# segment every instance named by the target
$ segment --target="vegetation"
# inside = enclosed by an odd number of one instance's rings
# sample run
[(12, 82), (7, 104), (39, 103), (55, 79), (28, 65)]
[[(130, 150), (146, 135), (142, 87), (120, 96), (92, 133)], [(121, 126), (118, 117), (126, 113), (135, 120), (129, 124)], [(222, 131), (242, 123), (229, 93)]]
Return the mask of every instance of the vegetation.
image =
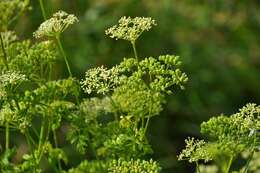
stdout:
[[(203, 159), (206, 162), (213, 160), (217, 167), (214, 171), (211, 170), (210, 172), (218, 172), (229, 173), (232, 165), (236, 160), (242, 154), (246, 152), (249, 153), (245, 159), (246, 161), (237, 172), (259, 172), (259, 166), (250, 164), (251, 160), (258, 158), (260, 153), (259, 151), (260, 135), (259, 137), (260, 119), (260, 107), (255, 104), (248, 104), (242, 108), (241, 108), (239, 112), (230, 116), (220, 115), (220, 116), (211, 118), (210, 120), (201, 124), (201, 132), (204, 134), (208, 134), (211, 140), (208, 143), (203, 140), (196, 140), (193, 138), (189, 138), (185, 140), (186, 144), (186, 148), (183, 150), (179, 156), (179, 160), (187, 160), (190, 162), (195, 162), (197, 166), (197, 172), (201, 172), (198, 162)], [(255, 158), (254, 155), (258, 156)]]
[[(34, 37), (48, 39), (33, 44), (29, 40), (23, 41), (18, 41), (14, 33), (7, 30), (1, 33), (2, 56), (1, 71), (1, 126), (5, 128), (5, 149), (1, 161), (1, 172), (43, 172), (42, 163), (45, 158), (54, 172), (65, 172), (62, 165), (68, 163), (65, 151), (60, 148), (56, 136), (57, 130), (65, 122), (69, 125), (67, 139), (80, 153), (89, 155), (90, 159), (83, 162), (78, 168), (69, 170), (69, 172), (80, 172), (81, 168), (85, 172), (144, 172), (159, 172), (160, 167), (156, 162), (141, 160), (146, 155), (152, 153), (152, 149), (146, 137), (147, 130), (151, 118), (161, 112), (166, 94), (171, 94), (175, 85), (182, 87), (187, 81), (186, 75), (179, 70), (180, 61), (178, 57), (171, 55), (164, 55), (157, 58), (150, 57), (139, 60), (135, 44), (137, 39), (145, 31), (149, 31), (156, 22), (150, 18), (130, 18), (122, 17), (119, 21), (119, 25), (108, 29), (106, 33), (113, 38), (129, 40), (133, 46), (134, 58), (126, 58), (118, 65), (110, 69), (100, 67), (88, 70), (84, 80), (80, 82), (73, 78), (67, 58), (60, 39), (62, 33), (71, 25), (78, 21), (76, 17), (63, 11), (59, 11), (51, 18), (44, 21), (34, 33)], [(23, 161), (17, 165), (10, 161), (17, 150), (9, 144), (11, 130), (18, 130), (26, 139), (31, 151), (23, 154)], [(69, 79), (52, 80), (52, 65), (58, 57), (58, 48), (66, 64), (69, 74)], [(94, 94), (89, 98), (81, 97), (80, 83), (86, 94)], [(4, 5), (12, 5), (12, 1), (3, 1)], [(40, 124), (39, 130), (36, 125)], [(42, 7), (44, 15), (44, 7)]]
[[(152, 54), (158, 54), (151, 44), (152, 36), (146, 39), (149, 43), (148, 49), (138, 42), (143, 43), (141, 38), (146, 31), (158, 32), (162, 30), (160, 44), (167, 47), (163, 40), (169, 33), (165, 32), (164, 24), (149, 17), (121, 17), (118, 23), (105, 31), (106, 35), (117, 40), (129, 41), (131, 49), (118, 46), (118, 57), (124, 56), (123, 60), (117, 60), (113, 67), (103, 65), (89, 69), (85, 72), (85, 76), (80, 78), (73, 62), (81, 53), (76, 51), (85, 49), (86, 44), (78, 44), (74, 52), (69, 49), (74, 40), (64, 31), (74, 29), (76, 25), (89, 22), (60, 10), (50, 16), (46, 2), (40, 0), (36, 3), (28, 0), (0, 0), (0, 7), (0, 131), (2, 146), (0, 143), (0, 172), (7, 173), (39, 173), (43, 172), (72, 173), (144, 173), (157, 173), (165, 171), (165, 164), (155, 157), (158, 151), (152, 146), (150, 136), (149, 128), (158, 130), (153, 124), (162, 118), (164, 108), (166, 104), (173, 104), (177, 110), (185, 106), (168, 99), (173, 94), (178, 97), (178, 89), (184, 89), (188, 80), (187, 75), (183, 72), (179, 56), (166, 54), (154, 56), (146, 55), (150, 48)], [(259, 153), (260, 107), (255, 104), (247, 104), (236, 114), (229, 116), (221, 115), (201, 124), (201, 133), (208, 135), (208, 140), (185, 139), (186, 147), (179, 155), (178, 160), (187, 160), (196, 164), (196, 171), (200, 173), (228, 172), (257, 172), (259, 168)], [(32, 7), (40, 9), (42, 21), (35, 32), (27, 32), (35, 38), (26, 39), (26, 34), (18, 36), (19, 32), (13, 31), (25, 12), (32, 11)], [(101, 43), (102, 55), (110, 57), (107, 45)], [(191, 106), (205, 113), (199, 101)], [(67, 70), (66, 76), (59, 72), (60, 66), (65, 66)], [(92, 66), (90, 53), (86, 62), (88, 67)], [(193, 89), (191, 100), (197, 99)], [(180, 7), (187, 2), (175, 2)], [(100, 24), (91, 21), (93, 25), (89, 29)], [(183, 66), (192, 75), (192, 69)], [(171, 3), (165, 3), (165, 7), (170, 7)], [(251, 73), (250, 79), (254, 78), (255, 73)], [(90, 42), (93, 46), (96, 41), (90, 41)], [(152, 28), (158, 24), (157, 30)], [(184, 52), (189, 52), (187, 46)], [(185, 57), (190, 55), (181, 53)], [(86, 14), (87, 18), (92, 14)]]

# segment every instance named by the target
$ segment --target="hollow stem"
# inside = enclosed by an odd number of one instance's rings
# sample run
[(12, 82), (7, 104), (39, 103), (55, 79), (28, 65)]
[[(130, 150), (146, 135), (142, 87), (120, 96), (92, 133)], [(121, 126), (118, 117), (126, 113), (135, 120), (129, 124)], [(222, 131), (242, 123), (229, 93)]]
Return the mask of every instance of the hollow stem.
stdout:
[(45, 19), (43, 20), (47, 20), (47, 18), (45, 10), (43, 3), (43, 1), (41, 0), (39, 0), (41, 10), (43, 18)]
[(60, 35), (57, 35), (56, 38), (58, 45), (58, 46), (63, 57), (67, 67), (69, 74), (70, 77), (72, 77), (72, 75), (70, 67), (68, 62), (67, 57), (64, 50), (60, 40)]

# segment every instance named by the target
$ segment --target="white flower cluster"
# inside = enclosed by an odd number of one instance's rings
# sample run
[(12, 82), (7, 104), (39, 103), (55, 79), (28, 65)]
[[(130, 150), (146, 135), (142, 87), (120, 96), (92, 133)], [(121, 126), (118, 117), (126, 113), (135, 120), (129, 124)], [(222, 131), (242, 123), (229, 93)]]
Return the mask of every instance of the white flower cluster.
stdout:
[(94, 68), (87, 71), (85, 75), (85, 80), (81, 82), (82, 87), (85, 92), (89, 94), (93, 93), (91, 92), (95, 92), (98, 94), (104, 94), (104, 95), (112, 90), (117, 86), (120, 84), (121, 78), (119, 74), (120, 74), (120, 72), (119, 68), (115, 67), (108, 69), (102, 66), (100, 67)]
[(195, 140), (194, 138), (190, 138), (189, 136), (189, 138), (185, 140), (186, 146), (187, 147), (183, 150), (182, 151), (178, 157), (178, 160), (188, 160), (190, 162), (196, 162), (202, 159), (206, 162), (212, 160), (212, 156), (206, 149), (206, 145), (207, 143), (203, 140)]
[(67, 14), (67, 13), (63, 11), (59, 11), (54, 14), (53, 13), (53, 17), (47, 20), (41, 24), (37, 31), (34, 32), (34, 37), (39, 38), (46, 36), (49, 37), (54, 37), (60, 34), (65, 30), (69, 27), (68, 26), (73, 24), (76, 22), (78, 22), (78, 18), (75, 15), (71, 14)]
[(116, 25), (106, 30), (105, 33), (111, 37), (112, 38), (118, 39), (122, 39), (127, 40), (131, 42), (135, 42), (136, 39), (145, 31), (147, 31), (151, 29), (153, 25), (156, 25), (156, 21), (151, 18), (141, 17), (130, 18), (132, 17), (125, 17), (125, 16), (119, 19), (118, 25)]
[(248, 130), (250, 130), (250, 135), (248, 136), (252, 136), (256, 131), (260, 129), (260, 106), (255, 104), (256, 103), (249, 103), (240, 109), (239, 110), (240, 112), (233, 115), (231, 115), (233, 122), (233, 124), (238, 124), (238, 126), (239, 126), (247, 131)]
[(18, 38), (14, 31), (4, 31), (6, 32), (1, 32), (0, 34), (1, 34), (3, 41), (5, 49), (6, 48), (13, 42), (17, 40)]
[(21, 73), (13, 71), (10, 71), (6, 72), (0, 75), (0, 86), (3, 87), (7, 86), (8, 85), (14, 85), (19, 84), (19, 83), (27, 80), (26, 76), (23, 74), (19, 74)]

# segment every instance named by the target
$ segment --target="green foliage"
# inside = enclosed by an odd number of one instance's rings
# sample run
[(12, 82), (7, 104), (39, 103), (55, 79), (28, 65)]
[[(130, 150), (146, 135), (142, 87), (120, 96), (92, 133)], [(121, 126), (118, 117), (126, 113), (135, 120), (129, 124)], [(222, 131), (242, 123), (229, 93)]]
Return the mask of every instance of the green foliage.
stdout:
[(207, 143), (203, 141), (197, 140), (197, 141), (193, 138), (189, 138), (185, 141), (186, 143), (186, 149), (183, 150), (179, 156), (179, 160), (189, 160), (189, 162), (198, 162), (199, 160), (203, 160), (207, 162), (212, 159), (215, 163), (223, 173), (228, 173), (231, 167), (233, 161), (239, 156), (246, 152), (250, 152), (249, 157), (246, 158), (247, 162), (245, 166), (241, 171), (246, 172), (254, 166), (254, 164), (250, 163), (252, 159), (254, 154), (258, 152), (260, 141), (259, 131), (260, 127), (259, 125), (260, 121), (260, 106), (255, 104), (250, 103), (245, 106), (239, 110), (239, 112), (230, 116), (226, 116), (222, 115), (216, 117), (212, 117), (209, 121), (201, 123), (201, 132), (208, 135), (210, 139)]
[[(163, 10), (170, 14), (172, 10), (176, 17), (176, 22), (174, 26), (166, 22), (159, 17), (159, 24), (163, 23), (165, 27), (156, 31), (147, 40), (150, 44), (140, 44), (143, 48), (142, 55), (138, 53), (136, 43), (146, 43), (139, 39), (145, 31), (151, 30), (153, 26), (157, 25), (154, 19), (147, 17), (121, 17), (118, 24), (104, 31), (109, 37), (129, 41), (133, 49), (133, 56), (119, 46), (115, 50), (121, 51), (118, 57), (124, 56), (123, 61), (110, 68), (103, 66), (87, 70), (84, 79), (80, 80), (74, 78), (60, 36), (73, 24), (79, 21), (75, 15), (60, 11), (54, 13), (48, 20), (43, 2), (39, 0), (40, 7), (45, 20), (33, 34), (35, 38), (41, 40), (20, 39), (13, 30), (19, 30), (19, 27), (14, 27), (14, 22), (24, 12), (29, 9), (29, 0), (1, 0), (0, 5), (0, 112), (0, 129), (4, 137), (5, 146), (0, 146), (0, 172), (7, 173), (42, 173), (46, 172), (67, 173), (119, 173), (156, 173), (162, 170), (158, 162), (151, 160), (147, 162), (154, 152), (149, 137), (148, 129), (151, 124), (151, 120), (160, 115), (167, 100), (167, 96), (175, 94), (179, 88), (183, 89), (188, 80), (187, 76), (181, 69), (181, 62), (179, 56), (169, 55), (162, 55), (146, 56), (148, 48), (156, 55), (159, 47), (164, 48), (173, 47), (169, 40), (173, 37), (176, 43), (180, 43), (184, 46), (177, 46), (176, 50), (186, 57), (193, 55), (204, 58), (212, 50), (221, 50), (209, 44), (209, 49), (205, 50), (200, 47), (197, 40), (202, 40), (198, 30), (204, 28), (211, 35), (220, 35), (211, 28), (207, 30), (207, 26), (214, 26), (226, 28), (227, 32), (239, 35), (234, 27), (225, 23), (225, 14), (233, 15), (227, 11), (216, 13), (216, 9), (221, 8), (221, 2), (211, 2), (213, 7), (208, 8), (203, 5), (191, 5), (188, 9), (189, 14), (185, 13), (187, 1), (173, 1), (178, 5), (173, 5), (167, 0), (162, 0)], [(180, 155), (179, 159), (197, 163), (197, 172), (231, 172), (233, 163), (237, 159), (244, 161), (237, 170), (241, 172), (256, 172), (259, 168), (259, 106), (250, 103), (241, 109), (239, 113), (229, 116), (214, 117), (201, 125), (201, 132), (209, 136), (208, 142), (191, 138), (186, 139), (186, 147)], [(78, 43), (74, 54), (69, 54), (73, 62), (77, 56), (86, 57), (77, 52), (80, 48), (91, 57), (91, 53), (98, 48), (102, 55), (110, 58), (110, 52), (109, 44), (95, 44), (96, 35), (99, 29), (111, 22), (110, 16), (101, 24), (95, 21), (102, 14), (106, 13), (101, 4), (102, 8), (99, 12), (88, 10), (82, 19), (88, 22), (81, 22), (86, 28), (76, 28), (84, 35), (76, 42), (73, 37), (64, 37), (68, 45)], [(205, 92), (207, 102), (214, 102), (216, 92), (211, 96), (210, 92), (200, 85), (206, 82), (212, 84), (219, 83), (224, 84), (222, 77), (215, 78), (205, 69), (213, 66), (211, 62), (196, 60), (191, 63), (185, 63), (186, 68), (197, 73), (191, 84), (197, 83), (188, 98), (189, 105), (184, 104), (186, 113), (190, 111), (189, 107), (203, 113), (203, 103), (198, 96), (200, 92)], [(64, 58), (70, 77), (63, 79), (57, 78), (59, 73), (53, 74), (60, 56)], [(250, 69), (248, 64), (238, 56), (239, 52), (229, 59), (229, 65), (233, 68), (240, 64), (245, 64), (244, 69)], [(215, 67), (219, 71), (226, 70), (222, 63), (226, 51), (219, 51), (221, 56), (213, 54), (212, 62), (219, 62)], [(82, 38), (92, 40), (87, 45), (92, 44), (97, 46), (85, 51), (86, 44), (82, 44)], [(245, 18), (238, 17), (236, 21), (232, 21), (237, 27), (244, 26)], [(76, 149), (74, 163), (68, 148), (69, 144)], [(11, 139), (13, 135), (19, 134), (22, 138), (21, 144)], [(157, 3), (147, 1), (144, 6), (156, 6), (155, 10), (161, 7)], [(160, 35), (159, 44), (151, 44), (155, 35)], [(186, 29), (178, 28), (184, 19), (188, 21)], [(66, 135), (67, 145), (58, 135)], [(15, 149), (25, 146), (27, 150), (20, 154), (21, 150)], [(233, 90), (241, 90), (240, 86), (231, 85)], [(209, 13), (214, 17), (212, 21), (206, 18)], [(197, 65), (199, 69), (189, 68), (190, 64)], [(254, 69), (254, 73), (249, 73), (250, 80), (258, 70)], [(208, 165), (198, 165), (202, 161), (209, 162)], [(189, 33), (193, 37), (185, 38), (184, 33)], [(99, 3), (112, 4), (116, 2), (104, 1)], [(247, 77), (247, 70), (239, 73)], [(234, 62), (232, 57), (238, 57), (239, 61)], [(255, 51), (249, 45), (249, 49), (254, 55)], [(165, 19), (172, 21), (172, 17), (166, 16)], [(76, 4), (82, 1), (70, 1)], [(132, 1), (137, 4), (144, 1)], [(171, 34), (170, 30), (179, 31)], [(176, 109), (181, 106), (175, 103)], [(197, 48), (191, 50), (192, 45)], [(192, 59), (183, 59), (188, 62)], [(246, 24), (244, 32), (248, 29)], [(194, 22), (194, 18), (200, 18)], [(27, 37), (23, 34), (21, 38)]]
[[(119, 21), (119, 25), (111, 28), (105, 32), (113, 38), (129, 40), (132, 44), (135, 58), (126, 58), (119, 64), (109, 69), (102, 66), (88, 70), (85, 74), (85, 78), (81, 82), (72, 76), (68, 60), (60, 39), (61, 34), (71, 25), (79, 20), (73, 15), (60, 10), (40, 25), (33, 35), (37, 38), (47, 37), (47, 41), (20, 40), (13, 31), (9, 31), (9, 24), (1, 34), (0, 91), (0, 126), (5, 134), (5, 152), (1, 155), (0, 170), (4, 173), (12, 172), (17, 173), (41, 173), (46, 172), (75, 173), (130, 172), (143, 172), (156, 173), (161, 171), (159, 164), (152, 160), (145, 162), (144, 158), (151, 157), (153, 150), (147, 138), (147, 130), (152, 117), (160, 114), (166, 101), (166, 94), (172, 94), (179, 86), (182, 90), (188, 78), (179, 68), (180, 62), (178, 57), (171, 55), (164, 55), (157, 58), (149, 57), (138, 60), (135, 40), (139, 38), (142, 32), (150, 30), (155, 23), (153, 19), (144, 17), (130, 18), (123, 17)], [(62, 145), (57, 138), (57, 133), (65, 129), (67, 133), (66, 139), (79, 153), (87, 157), (79, 161), (78, 167), (65, 170), (65, 166), (71, 167), (69, 158)], [(22, 160), (16, 163), (12, 161), (16, 152), (10, 136), (14, 130), (23, 137), (28, 148), (22, 155)], [(68, 69), (69, 77), (65, 79), (53, 79), (53, 69), (60, 55), (63, 57)], [(39, 0), (44, 19), (46, 14), (42, 1)], [(8, 1), (0, 1), (0, 7), (4, 6)], [(28, 1), (16, 1), (22, 4)], [(11, 21), (11, 15), (5, 18)], [(84, 96), (82, 90), (89, 95)], [(22, 5), (12, 4), (17, 7)]]
[(109, 173), (142, 173), (140, 172), (149, 173), (159, 173), (161, 169), (157, 162), (155, 162), (152, 160), (148, 161), (142, 160), (132, 160), (128, 161), (119, 159), (119, 160), (115, 161), (117, 160), (112, 161), (110, 165), (109, 166)]
[(106, 173), (107, 171), (107, 164), (100, 160), (96, 161), (94, 161), (88, 162), (90, 161), (85, 161), (81, 162), (81, 163), (77, 168), (73, 168), (68, 171), (68, 173), (98, 173), (96, 172), (101, 173)]
[(0, 67), (5, 71), (11, 70), (20, 72), (26, 75), (30, 79), (36, 82), (43, 81), (47, 80), (54, 64), (57, 59), (58, 55), (54, 44), (50, 41), (45, 41), (33, 44), (30, 40), (18, 41), (18, 39), (14, 32), (9, 31), (1, 33), (3, 40), (3, 49), (0, 50), (0, 54), (2, 54), (3, 58), (1, 58), (1, 62)]
[(0, 7), (1, 14), (0, 17), (0, 21), (1, 25), (0, 27), (0, 31), (5, 31), (7, 30), (9, 25), (16, 19), (26, 10), (28, 9), (30, 0), (1, 0)]

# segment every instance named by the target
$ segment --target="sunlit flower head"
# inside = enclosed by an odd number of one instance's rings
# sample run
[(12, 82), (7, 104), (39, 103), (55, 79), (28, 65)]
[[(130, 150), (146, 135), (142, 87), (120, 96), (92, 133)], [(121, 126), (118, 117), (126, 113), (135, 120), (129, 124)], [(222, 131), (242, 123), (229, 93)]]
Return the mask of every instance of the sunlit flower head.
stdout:
[(67, 13), (63, 11), (59, 11), (54, 14), (53, 14), (52, 18), (51, 18), (47, 20), (41, 24), (37, 31), (34, 32), (34, 37), (39, 38), (46, 36), (49, 37), (54, 37), (58, 35), (67, 29), (69, 25), (71, 25), (77, 22), (78, 22), (78, 18), (75, 15), (71, 14), (67, 14)]
[(129, 40), (127, 41), (133, 42), (138, 39), (139, 36), (145, 31), (149, 31), (152, 27), (156, 25), (156, 21), (151, 18), (141, 17), (130, 18), (132, 17), (127, 17), (123, 16), (125, 17), (120, 18), (118, 22), (118, 25), (116, 25), (110, 28), (105, 31), (106, 35), (108, 35), (112, 38), (118, 39)]

